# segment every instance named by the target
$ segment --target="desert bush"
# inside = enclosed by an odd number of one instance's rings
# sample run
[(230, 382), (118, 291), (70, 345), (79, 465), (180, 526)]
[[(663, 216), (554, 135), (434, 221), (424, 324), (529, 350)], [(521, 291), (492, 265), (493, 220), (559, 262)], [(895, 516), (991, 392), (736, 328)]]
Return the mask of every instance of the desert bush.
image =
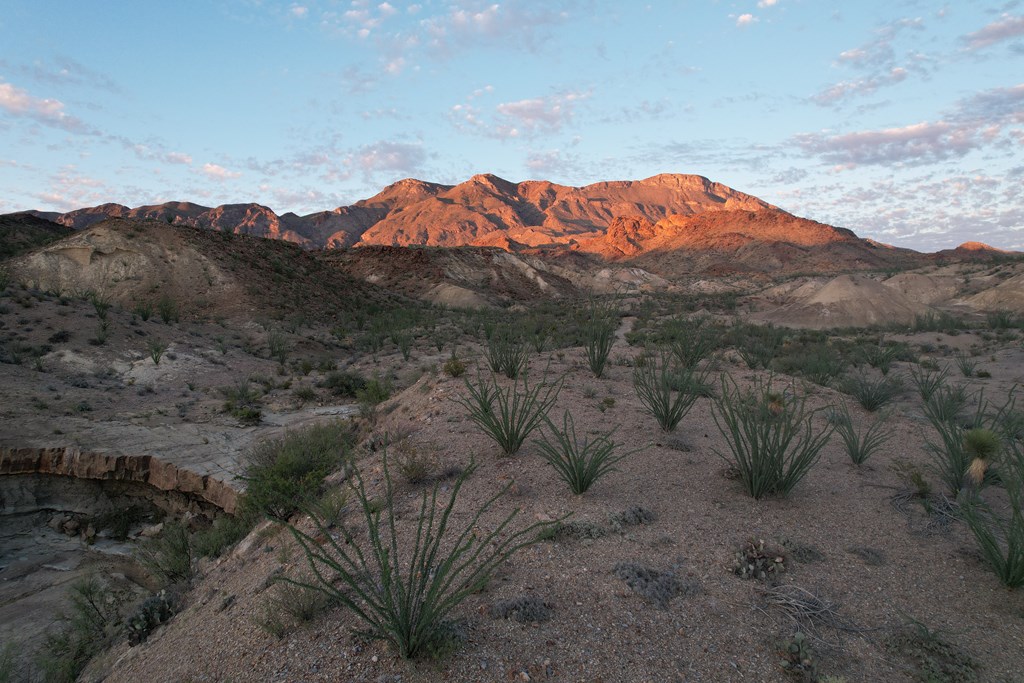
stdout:
[(1010, 311), (999, 311), (991, 312), (986, 315), (986, 320), (988, 328), (1002, 330), (1009, 329), (1020, 326), (1019, 320), (1018, 322)]
[(915, 319), (911, 326), (911, 331), (916, 332), (944, 332), (952, 334), (958, 334), (960, 330), (966, 329), (967, 325), (965, 321), (945, 312), (937, 313), (929, 312), (923, 315), (915, 315)]
[(263, 419), (259, 402), (260, 395), (258, 391), (250, 386), (248, 382), (241, 382), (232, 387), (222, 387), (221, 391), (225, 398), (223, 410), (230, 414), (244, 424), (257, 424)]
[(884, 415), (879, 416), (865, 432), (859, 433), (853, 425), (852, 418), (846, 405), (844, 403), (841, 408), (833, 413), (833, 421), (836, 431), (842, 439), (848, 455), (853, 463), (858, 466), (864, 463), (870, 456), (881, 448), (892, 437), (892, 432), (884, 427), (888, 416)]
[(126, 618), (124, 626), (128, 636), (129, 645), (134, 646), (143, 643), (152, 632), (160, 625), (170, 620), (176, 611), (174, 601), (164, 589), (158, 593), (150, 596), (137, 606), (133, 612)]
[(61, 616), (61, 624), (58, 629), (47, 634), (37, 658), (37, 663), (45, 681), (49, 683), (70, 683), (76, 680), (91, 659), (112, 643), (120, 626), (119, 602), (107, 586), (95, 576), (90, 575), (77, 580), (71, 586), (68, 592), (70, 603), (70, 614)]
[[(1000, 422), (1005, 413), (1012, 411), (1014, 400), (1012, 393), (1006, 404), (992, 413), (988, 408), (988, 404), (982, 396), (978, 397), (976, 410), (969, 420), (963, 420), (960, 415), (967, 398), (957, 393), (947, 393), (947, 388), (937, 390), (931, 401), (924, 403), (925, 414), (938, 436), (938, 441), (926, 439), (926, 450), (931, 457), (933, 469), (946, 487), (946, 492), (956, 499), (964, 488), (973, 462), (978, 456), (984, 431), (989, 431), (998, 435)], [(977, 481), (973, 482), (977, 489), (996, 481), (995, 473), (986, 466)], [(973, 473), (978, 473), (980, 465), (976, 464)], [(982, 460), (991, 459), (983, 456)]]
[(987, 434), (969, 434), (964, 438), (968, 449), (978, 455), (979, 449), (988, 455), (1004, 446), (998, 456), (1000, 478), (1006, 491), (1009, 505), (1008, 516), (1002, 517), (976, 495), (961, 507), (963, 517), (975, 538), (983, 558), (1004, 585), (1011, 588), (1024, 586), (1024, 451), (1018, 441), (1009, 441), (1001, 445), (997, 435), (989, 430)]
[(640, 505), (632, 505), (621, 511), (609, 515), (609, 522), (613, 530), (621, 533), (625, 527), (649, 524), (655, 521), (656, 517), (652, 511)]
[(785, 374), (803, 377), (817, 384), (824, 386), (831, 386), (836, 378), (840, 377), (847, 369), (848, 364), (839, 350), (830, 344), (823, 343), (798, 344), (787, 348), (786, 353), (776, 356), (773, 366), (774, 370)]
[(279, 332), (274, 331), (267, 334), (267, 340), (268, 350), (271, 358), (275, 359), (283, 366), (285, 365), (290, 347), (286, 336)]
[(144, 543), (138, 550), (137, 556), (141, 565), (164, 585), (189, 583), (194, 575), (192, 546), (188, 530), (179, 522), (172, 522), (164, 525), (160, 534)]
[(573, 493), (578, 495), (585, 492), (599, 479), (614, 469), (614, 465), (630, 453), (615, 454), (616, 445), (610, 438), (615, 429), (596, 437), (593, 441), (585, 437), (581, 445), (577, 436), (573, 418), (567, 409), (563, 416), (563, 423), (561, 431), (545, 416), (545, 421), (551, 436), (550, 442), (546, 433), (542, 433), (542, 439), (534, 441), (543, 459), (551, 465)]
[(861, 356), (868, 365), (881, 371), (883, 375), (887, 375), (892, 363), (897, 357), (900, 351), (900, 347), (893, 345), (883, 345), (881, 339), (878, 344), (871, 344), (860, 347)]
[(404, 329), (395, 329), (390, 332), (391, 339), (396, 345), (405, 361), (410, 361), (411, 353), (414, 341), (414, 336), (411, 330), (403, 328)]
[(944, 386), (945, 382), (948, 377), (948, 370), (944, 368), (941, 370), (930, 370), (922, 366), (911, 366), (910, 371), (912, 380), (922, 400), (926, 402), (930, 400), (937, 390)]
[(358, 392), (366, 386), (366, 379), (360, 375), (354, 372), (344, 371), (330, 371), (322, 381), (319, 386), (329, 389), (334, 395), (355, 398)]
[(586, 322), (584, 326), (585, 346), (588, 365), (596, 378), (601, 378), (614, 341), (614, 335), (617, 318), (617, 312), (614, 301), (602, 303), (591, 301)]
[(209, 527), (193, 534), (190, 540), (190, 544), (194, 557), (218, 557), (228, 548), (233, 546), (243, 539), (252, 529), (256, 521), (256, 515), (241, 513), (234, 515), (224, 515), (217, 517)]
[(511, 379), (517, 379), (525, 370), (528, 364), (529, 352), (527, 347), (523, 340), (508, 327), (502, 327), (495, 330), (488, 339), (487, 359), (491, 372), (504, 374)]
[(168, 346), (166, 342), (154, 339), (149, 341), (147, 347), (149, 354), (155, 365), (158, 365), (162, 357)]
[(454, 378), (460, 377), (465, 374), (467, 368), (465, 362), (458, 358), (455, 348), (453, 348), (450, 356), (443, 366), (443, 371), (450, 376)]
[(241, 507), (243, 513), (285, 521), (319, 494), (326, 476), (340, 467), (348, 460), (354, 440), (351, 426), (343, 421), (329, 424), (317, 425), (290, 432), (281, 438), (263, 442), (249, 451), (245, 471), (241, 477), (247, 484)]
[(718, 454), (737, 470), (738, 477), (748, 494), (757, 499), (772, 495), (786, 496), (818, 460), (820, 452), (831, 436), (831, 425), (815, 432), (812, 418), (823, 409), (807, 410), (805, 396), (775, 392), (771, 381), (757, 380), (749, 391), (741, 391), (734, 381), (723, 376), (720, 397), (716, 400), (712, 414), (716, 425), (727, 441), (731, 455)]
[(673, 392), (673, 386), (689, 388), (704, 385), (707, 374), (707, 370), (698, 373), (692, 368), (679, 367), (669, 352), (662, 350), (658, 353), (648, 355), (643, 362), (637, 361), (634, 367), (633, 378), (634, 389), (643, 406), (653, 415), (663, 431), (672, 432), (691, 409), (700, 394), (690, 390)]
[(700, 315), (696, 316), (677, 316), (670, 319), (662, 325), (658, 337), (659, 342), (667, 346), (681, 365), (686, 368), (694, 368), (713, 351), (718, 347), (721, 334), (719, 328), (713, 324), (707, 316)]
[(476, 383), (465, 380), (468, 396), (453, 399), (468, 410), (470, 419), (501, 448), (503, 455), (513, 456), (521, 447), (527, 437), (542, 424), (549, 410), (554, 404), (562, 385), (562, 379), (552, 383), (541, 382), (531, 387), (525, 375), (503, 390), (495, 377), (485, 378), (479, 375)]
[(133, 312), (143, 321), (148, 321), (154, 312), (154, 307), (151, 301), (137, 301), (134, 306)]
[(307, 386), (302, 386), (295, 388), (291, 393), (300, 404), (304, 404), (313, 401), (317, 399), (317, 393), (313, 387)]
[(490, 615), (495, 618), (501, 618), (505, 619), (514, 618), (521, 623), (538, 623), (548, 621), (554, 613), (553, 605), (537, 596), (528, 594), (497, 602), (490, 609)]
[(972, 358), (967, 354), (961, 351), (957, 351), (954, 355), (954, 360), (957, 367), (960, 370), (964, 377), (970, 377), (974, 376), (977, 366), (977, 361)]
[(168, 294), (164, 293), (157, 301), (157, 311), (162, 321), (166, 324), (178, 321), (180, 316), (177, 302)]
[(750, 369), (763, 368), (769, 368), (779, 352), (787, 336), (787, 331), (781, 328), (777, 328), (770, 324), (762, 326), (754, 325), (743, 325), (737, 324), (730, 333), (740, 356)]
[(679, 595), (691, 594), (697, 592), (698, 588), (696, 583), (684, 583), (671, 571), (661, 571), (641, 564), (630, 562), (617, 563), (613, 570), (614, 574), (623, 581), (632, 589), (657, 607), (665, 609), (673, 598)]
[(553, 523), (538, 522), (512, 532), (511, 525), (519, 510), (515, 510), (488, 532), (482, 531), (481, 520), (505, 492), (507, 486), (474, 510), (461, 531), (449, 528), (458, 495), (473, 467), (468, 468), (454, 483), (446, 503), (438, 500), (439, 487), (424, 493), (413, 532), (401, 535), (397, 528), (393, 485), (386, 453), (383, 458), (384, 490), (382, 502), (372, 500), (359, 471), (353, 473), (353, 485), (367, 536), (358, 538), (347, 532), (336, 538), (316, 517), (311, 518), (316, 531), (311, 533), (290, 525), (290, 532), (302, 548), (313, 575), (309, 582), (285, 577), (284, 581), (320, 591), (353, 612), (367, 627), (366, 636), (387, 640), (403, 659), (443, 652), (448, 646), (448, 615), (470, 595), (484, 588), (494, 571), (519, 550), (539, 541), (538, 534)]
[(940, 383), (924, 401), (924, 410), (926, 415), (933, 423), (938, 422), (949, 424), (954, 424), (959, 420), (970, 399), (965, 388), (961, 385), (951, 386)]
[(861, 406), (871, 413), (886, 405), (900, 395), (904, 389), (903, 384), (899, 377), (893, 376), (883, 376), (874, 380), (865, 373), (858, 373), (847, 376), (841, 384), (841, 390), (857, 399)]

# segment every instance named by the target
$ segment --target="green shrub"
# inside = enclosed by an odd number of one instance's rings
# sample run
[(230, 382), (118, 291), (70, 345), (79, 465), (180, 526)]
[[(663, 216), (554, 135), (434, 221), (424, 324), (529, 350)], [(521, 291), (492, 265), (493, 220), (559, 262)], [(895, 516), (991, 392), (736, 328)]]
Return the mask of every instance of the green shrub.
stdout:
[(662, 325), (658, 339), (660, 343), (667, 346), (680, 364), (686, 368), (693, 369), (705, 358), (718, 347), (721, 334), (719, 328), (714, 325), (706, 315), (697, 316), (675, 316)]
[(152, 315), (154, 310), (153, 304), (148, 301), (140, 301), (135, 303), (134, 312), (142, 321), (148, 321)]
[(584, 326), (585, 346), (588, 365), (596, 378), (601, 378), (614, 341), (614, 335), (617, 319), (614, 301), (602, 304), (592, 300), (589, 307), (588, 317)]
[(863, 434), (858, 433), (853, 425), (851, 416), (845, 403), (839, 411), (835, 412), (833, 420), (837, 432), (842, 439), (848, 455), (853, 463), (858, 466), (864, 463), (871, 455), (877, 451), (891, 438), (892, 434), (890, 430), (885, 429), (886, 416), (879, 416)]
[(138, 550), (138, 558), (142, 566), (165, 585), (189, 583), (194, 575), (192, 547), (188, 530), (179, 522), (172, 522), (164, 525), (160, 534), (144, 543)]
[(243, 539), (252, 529), (256, 520), (255, 516), (250, 514), (239, 514), (237, 515), (224, 515), (217, 517), (209, 528), (199, 531), (193, 535), (190, 541), (193, 553), (196, 557), (218, 557), (228, 548), (233, 546)]
[(902, 393), (904, 388), (901, 380), (897, 377), (883, 376), (874, 380), (864, 373), (858, 373), (847, 377), (841, 384), (841, 390), (857, 399), (861, 406), (871, 413), (888, 404)]
[(514, 455), (520, 448), (529, 434), (539, 427), (556, 400), (562, 385), (562, 380), (549, 384), (541, 382), (531, 388), (527, 378), (516, 379), (511, 386), (502, 389), (496, 378), (479, 376), (475, 384), (465, 381), (469, 395), (453, 399), (468, 410), (470, 419), (486, 434), (494, 440), (506, 456)]
[(900, 351), (900, 347), (893, 345), (884, 346), (880, 340), (878, 344), (871, 344), (860, 347), (860, 352), (862, 357), (871, 367), (879, 369), (883, 375), (887, 375), (892, 363), (897, 357)]
[(244, 424), (257, 424), (263, 419), (259, 403), (260, 393), (246, 382), (230, 387), (222, 387), (221, 391), (225, 397), (223, 410), (230, 414)]
[(976, 361), (968, 355), (960, 351), (959, 351), (954, 354), (954, 361), (964, 377), (972, 377), (975, 373), (977, 365), (977, 361)]
[(966, 408), (969, 398), (965, 388), (961, 385), (951, 386), (940, 383), (924, 401), (924, 408), (926, 416), (933, 422), (938, 422), (946, 424), (955, 424), (960, 418), (962, 411)]
[[(1011, 588), (1024, 587), (1024, 451), (1018, 441), (1008, 441), (999, 458), (1000, 477), (1007, 494), (1009, 505), (1008, 517), (1002, 517), (976, 495), (961, 507), (964, 519), (975, 538), (983, 558), (1004, 585)], [(977, 435), (987, 454), (999, 441), (994, 432), (984, 429), (989, 433)], [(975, 451), (978, 444), (970, 444), (970, 432), (968, 436), (968, 450)]]
[(177, 302), (166, 293), (159, 298), (157, 305), (157, 311), (164, 323), (168, 324), (179, 321), (179, 312)]
[(357, 373), (346, 371), (331, 371), (320, 384), (320, 386), (328, 389), (334, 394), (338, 396), (355, 398), (358, 392), (366, 386), (366, 379)]
[(70, 614), (61, 617), (62, 624), (58, 629), (47, 634), (37, 661), (46, 683), (73, 683), (85, 668), (89, 661), (112, 643), (120, 625), (119, 603), (109, 588), (96, 577), (90, 575), (77, 580), (71, 586), (68, 593), (71, 605)]
[(931, 371), (922, 366), (911, 366), (910, 372), (912, 380), (922, 400), (926, 402), (931, 400), (936, 391), (943, 387), (948, 376), (948, 370), (946, 369)]
[(267, 336), (267, 340), (268, 350), (271, 358), (275, 359), (283, 366), (285, 365), (290, 347), (286, 336), (279, 332), (270, 332)]
[(505, 374), (509, 379), (517, 379), (527, 368), (529, 353), (528, 348), (520, 336), (513, 333), (509, 327), (502, 327), (495, 330), (488, 340), (488, 349), (487, 358), (489, 366), (492, 372)]
[(168, 346), (166, 342), (154, 339), (149, 342), (147, 347), (149, 352), (149, 354), (155, 365), (158, 365), (162, 357)]
[(573, 493), (578, 495), (587, 491), (593, 483), (609, 472), (614, 471), (614, 465), (629, 454), (615, 454), (616, 445), (610, 438), (615, 429), (597, 437), (593, 441), (585, 437), (581, 445), (576, 433), (574, 421), (569, 411), (565, 411), (561, 431), (545, 416), (545, 421), (552, 438), (551, 442), (543, 432), (542, 439), (534, 441), (543, 459), (554, 468)]
[[(663, 431), (672, 433), (686, 415), (702, 392), (694, 390), (706, 384), (707, 371), (698, 374), (693, 368), (678, 367), (672, 355), (663, 350), (658, 353), (647, 356), (642, 362), (638, 359), (634, 367), (633, 378), (634, 389), (643, 406), (654, 416)], [(673, 387), (679, 387), (682, 391), (673, 391)]]
[(329, 424), (317, 425), (287, 433), (284, 437), (259, 444), (249, 452), (247, 465), (242, 478), (247, 484), (241, 507), (242, 513), (268, 517), (286, 522), (291, 516), (319, 494), (325, 477), (342, 466), (348, 459), (354, 438), (350, 425), (342, 421)]
[(282, 581), (321, 591), (351, 611), (367, 626), (366, 636), (387, 640), (402, 659), (442, 653), (450, 648), (451, 627), (447, 618), (471, 594), (478, 592), (489, 582), (491, 575), (517, 551), (538, 541), (541, 532), (553, 524), (541, 522), (513, 531), (510, 527), (519, 510), (515, 510), (487, 532), (481, 531), (481, 520), (507, 487), (475, 509), (461, 531), (449, 528), (457, 498), (472, 466), (456, 480), (446, 503), (438, 501), (438, 486), (423, 496), (414, 531), (401, 535), (397, 528), (393, 485), (385, 453), (383, 465), (385, 491), (381, 504), (371, 500), (360, 472), (354, 472), (354, 487), (367, 536), (355, 536), (347, 531), (339, 540), (314, 516), (315, 533), (308, 533), (290, 525), (291, 533), (302, 548), (315, 578), (308, 582), (287, 578)]
[(466, 373), (466, 363), (457, 357), (455, 349), (453, 348), (450, 356), (443, 366), (443, 371), (450, 376), (454, 378), (460, 377)]
[(1012, 411), (1014, 400), (1012, 393), (1006, 404), (994, 412), (989, 411), (987, 401), (980, 395), (973, 417), (964, 425), (958, 418), (961, 404), (956, 400), (944, 400), (945, 388), (936, 392), (932, 400), (924, 404), (925, 414), (938, 435), (938, 441), (926, 440), (926, 450), (932, 458), (933, 468), (946, 487), (946, 492), (954, 498), (959, 497), (966, 484), (969, 472), (975, 475), (974, 485), (978, 488), (993, 483), (996, 479), (995, 473), (986, 466), (980, 471), (981, 464), (971, 464), (977, 458), (985, 430), (998, 436), (1003, 415)]
[(832, 429), (829, 425), (815, 433), (812, 418), (823, 409), (807, 410), (806, 397), (775, 392), (770, 381), (756, 380), (751, 390), (741, 391), (734, 381), (723, 376), (721, 394), (715, 403), (712, 414), (716, 425), (727, 441), (732, 456), (718, 454), (736, 469), (740, 481), (749, 495), (757, 499), (772, 495), (786, 496), (818, 460), (820, 452), (831, 436)]

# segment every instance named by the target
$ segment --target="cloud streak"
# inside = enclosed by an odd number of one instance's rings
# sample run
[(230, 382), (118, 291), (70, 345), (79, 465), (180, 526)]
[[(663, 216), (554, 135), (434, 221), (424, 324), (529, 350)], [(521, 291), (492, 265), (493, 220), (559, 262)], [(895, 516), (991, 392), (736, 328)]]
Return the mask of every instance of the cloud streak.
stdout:
[(0, 82), (0, 108), (13, 116), (28, 118), (43, 124), (75, 133), (92, 134), (93, 130), (80, 120), (66, 113), (64, 103), (56, 99), (35, 97), (24, 90), (6, 82)]
[(965, 36), (963, 40), (969, 50), (976, 50), (983, 49), (1004, 41), (1024, 37), (1024, 16), (1016, 16), (1004, 13), (999, 20), (991, 23), (978, 30)]

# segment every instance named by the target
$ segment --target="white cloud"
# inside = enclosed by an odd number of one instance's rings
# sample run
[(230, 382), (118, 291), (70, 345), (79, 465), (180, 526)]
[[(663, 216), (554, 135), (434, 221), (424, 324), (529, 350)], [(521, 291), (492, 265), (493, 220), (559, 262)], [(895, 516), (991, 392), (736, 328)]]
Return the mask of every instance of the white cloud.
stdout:
[(72, 132), (83, 133), (94, 133), (83, 122), (65, 112), (65, 107), (64, 103), (56, 99), (34, 97), (24, 90), (5, 82), (0, 82), (0, 108), (16, 116), (21, 116)]
[(390, 141), (381, 141), (371, 145), (367, 145), (360, 148), (346, 157), (345, 164), (356, 168), (362, 171), (367, 179), (380, 172), (391, 173), (397, 172), (407, 176), (415, 174), (426, 160), (427, 156), (422, 144)]
[(168, 152), (165, 156), (165, 160), (171, 163), (189, 165), (191, 164), (193, 160), (191, 156), (187, 154), (178, 152)]
[(301, 19), (308, 17), (309, 8), (305, 6), (299, 5), (292, 5), (289, 11), (290, 14), (295, 17)]
[(753, 15), (749, 13), (745, 13), (738, 16), (736, 20), (736, 25), (740, 27), (751, 25), (759, 20)]
[(969, 49), (974, 50), (988, 47), (999, 42), (1024, 36), (1024, 16), (1015, 16), (1008, 14), (1003, 14), (999, 20), (991, 23), (976, 31), (967, 35), (963, 39)]
[(209, 163), (204, 163), (201, 169), (202, 173), (211, 178), (222, 181), (225, 180), (239, 178), (242, 174), (239, 172), (233, 172), (217, 164)]
[(757, 4), (758, 7), (763, 9), (775, 6), (778, 2), (778, 0), (760, 0)]

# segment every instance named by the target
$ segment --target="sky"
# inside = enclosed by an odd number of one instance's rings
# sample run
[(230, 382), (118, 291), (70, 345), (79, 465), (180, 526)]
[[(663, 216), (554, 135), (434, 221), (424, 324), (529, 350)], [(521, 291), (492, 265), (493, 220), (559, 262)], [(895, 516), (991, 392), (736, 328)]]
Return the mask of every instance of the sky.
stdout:
[(682, 172), (702, 175), (791, 211), (890, 244), (931, 252), (971, 240), (1024, 251), (1024, 2), (967, 1), (679, 0), (658, 2), (579, 0), (387, 0), (206, 0), (199, 2), (4, 0), (0, 15), (0, 213), (31, 209), (61, 212), (111, 201), (133, 206), (188, 200), (208, 206), (251, 201), (300, 215), (354, 203), (405, 177), (453, 185), (485, 171), (512, 181), (542, 179), (572, 186)]

